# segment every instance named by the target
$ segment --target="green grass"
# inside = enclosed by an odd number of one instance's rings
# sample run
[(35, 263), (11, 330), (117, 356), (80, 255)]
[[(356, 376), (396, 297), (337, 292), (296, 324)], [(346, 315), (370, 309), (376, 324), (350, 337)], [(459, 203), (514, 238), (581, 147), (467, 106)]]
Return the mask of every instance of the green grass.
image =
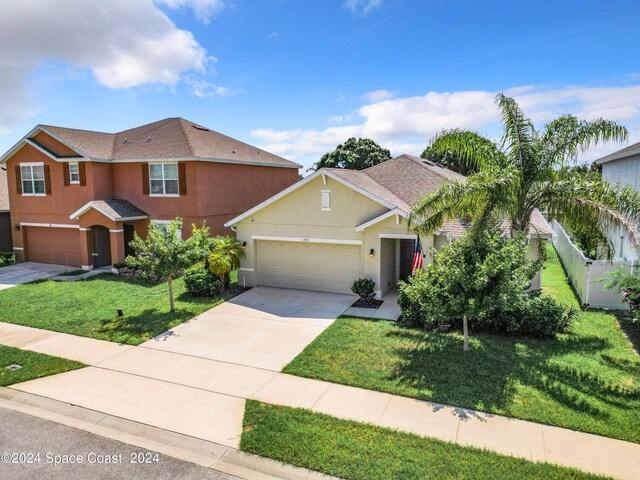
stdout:
[(567, 468), (510, 457), (471, 447), (467, 447), (365, 424), (338, 419), (306, 410), (266, 405), (255, 401), (247, 401), (240, 447), (245, 451), (350, 480), (436, 480), (457, 479), (492, 480), (533, 479), (547, 480), (560, 479), (588, 479), (603, 478)]
[[(621, 329), (622, 323), (631, 339), (639, 339), (638, 326), (625, 319), (619, 323), (616, 315), (603, 311), (583, 311), (579, 322), (574, 325), (570, 333), (559, 335), (556, 340), (518, 338), (471, 332), (470, 351), (462, 352), (462, 336), (457, 332), (445, 334), (401, 327), (392, 322), (340, 317), (283, 370), (288, 373), (462, 407), (545, 423), (640, 443), (640, 359)], [(544, 291), (567, 304), (578, 305), (553, 248), (543, 270)]]
[[(43, 354), (0, 345), (0, 386), (5, 386), (38, 378), (68, 371), (84, 367), (85, 365), (79, 362), (64, 359)], [(22, 365), (21, 369), (12, 371), (5, 368), (13, 364)]]
[[(129, 278), (106, 273), (74, 282), (43, 281), (20, 285), (0, 292), (0, 321), (135, 345), (139, 344), (221, 303), (222, 298), (195, 298), (186, 294), (183, 279), (174, 280), (175, 312), (169, 312), (169, 300), (166, 283), (155, 284), (146, 280)], [(117, 308), (123, 308), (124, 317), (117, 317)]]

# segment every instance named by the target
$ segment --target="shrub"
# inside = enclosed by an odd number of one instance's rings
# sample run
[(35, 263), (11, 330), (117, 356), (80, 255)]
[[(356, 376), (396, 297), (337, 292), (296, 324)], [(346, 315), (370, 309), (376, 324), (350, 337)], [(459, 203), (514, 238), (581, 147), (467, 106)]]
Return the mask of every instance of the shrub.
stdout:
[(441, 250), (423, 272), (418, 271), (405, 282), (401, 282), (398, 299), (403, 321), (425, 325), (443, 323), (457, 323), (466, 315), (473, 329), (538, 336), (549, 336), (565, 330), (573, 317), (551, 297), (532, 296), (529, 290), (530, 283), (540, 264), (526, 258), (528, 248), (523, 238), (504, 239), (498, 229), (490, 228), (483, 231), (474, 230)]
[(635, 271), (628, 271), (623, 268), (611, 272), (603, 288), (614, 290), (622, 293), (622, 301), (628, 304), (636, 322), (640, 317), (640, 275)]
[(556, 334), (567, 330), (573, 320), (577, 318), (578, 314), (578, 310), (570, 308), (566, 308), (549, 296), (532, 294), (522, 301), (515, 305), (511, 312), (505, 312), (501, 317), (504, 323), (503, 327), (506, 332), (539, 337), (552, 337)]
[(123, 269), (121, 268), (127, 267), (127, 263), (125, 262), (117, 262), (112, 264), (113, 268), (117, 269), (118, 270)]
[(208, 269), (203, 262), (200, 262), (187, 269), (184, 275), (185, 286), (188, 293), (193, 296), (214, 296), (219, 294), (222, 288), (222, 281)]
[(0, 264), (4, 263), (5, 264), (10, 264), (14, 263), (15, 257), (13, 252), (0, 252)]
[(352, 284), (351, 289), (355, 294), (359, 296), (362, 301), (369, 304), (374, 300), (375, 294), (375, 282), (371, 279), (362, 277), (355, 280)]

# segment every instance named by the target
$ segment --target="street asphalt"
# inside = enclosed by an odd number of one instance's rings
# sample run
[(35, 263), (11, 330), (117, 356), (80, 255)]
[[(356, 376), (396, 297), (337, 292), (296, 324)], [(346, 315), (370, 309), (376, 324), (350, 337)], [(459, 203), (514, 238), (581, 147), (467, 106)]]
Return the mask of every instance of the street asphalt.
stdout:
[(46, 480), (139, 479), (238, 480), (239, 478), (179, 460), (154, 452), (102, 437), (91, 433), (11, 410), (0, 408), (0, 478), (4, 480), (29, 480), (33, 479)]

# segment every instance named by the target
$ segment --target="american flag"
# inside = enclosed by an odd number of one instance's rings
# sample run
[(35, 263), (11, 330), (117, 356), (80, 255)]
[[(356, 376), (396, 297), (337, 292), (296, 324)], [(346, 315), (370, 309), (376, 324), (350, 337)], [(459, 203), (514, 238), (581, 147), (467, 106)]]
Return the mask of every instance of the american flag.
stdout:
[(422, 250), (420, 240), (418, 237), (416, 241), (416, 246), (413, 258), (412, 267), (412, 274), (416, 272), (416, 270), (422, 268)]

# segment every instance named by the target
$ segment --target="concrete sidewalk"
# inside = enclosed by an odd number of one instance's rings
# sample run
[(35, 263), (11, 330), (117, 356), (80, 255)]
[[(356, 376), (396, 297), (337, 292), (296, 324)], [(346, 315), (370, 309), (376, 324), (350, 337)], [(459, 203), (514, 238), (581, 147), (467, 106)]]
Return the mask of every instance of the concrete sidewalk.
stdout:
[(458, 408), (352, 387), (297, 377), (269, 370), (141, 347), (122, 346), (92, 339), (0, 323), (0, 343), (82, 361), (92, 367), (14, 385), (13, 389), (50, 398), (236, 448), (239, 442), (245, 398), (272, 404), (306, 408), (340, 418), (370, 423), (419, 435), (482, 448), (535, 461), (545, 461), (624, 479), (637, 479), (640, 468), (640, 445), (575, 431)]

